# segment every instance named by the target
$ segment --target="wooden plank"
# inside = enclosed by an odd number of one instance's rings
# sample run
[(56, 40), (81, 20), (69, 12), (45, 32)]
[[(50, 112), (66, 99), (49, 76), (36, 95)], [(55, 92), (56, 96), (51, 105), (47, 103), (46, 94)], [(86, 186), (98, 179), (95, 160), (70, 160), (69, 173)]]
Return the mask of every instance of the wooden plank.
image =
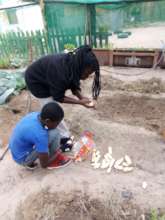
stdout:
[(113, 51), (114, 56), (115, 55), (126, 56), (153, 56), (154, 58), (155, 54), (154, 52), (147, 53), (143, 52), (124, 52), (126, 51), (121, 52), (117, 51)]
[(30, 43), (29, 43), (31, 40), (30, 35), (27, 31), (26, 33), (22, 32), (22, 38), (23, 40), (22, 45), (24, 49), (23, 55), (24, 59), (27, 59), (29, 56), (29, 51), (31, 48), (30, 47)]
[(18, 40), (19, 44), (18, 42), (19, 51), (20, 55), (19, 55), (22, 59), (24, 57), (24, 53), (26, 53), (25, 48), (25, 44), (26, 42), (24, 38), (23, 32), (18, 32), (17, 34)]
[(48, 38), (47, 33), (46, 31), (42, 30), (42, 34), (44, 42), (43, 40), (43, 42), (45, 54), (48, 54), (49, 52)]
[(108, 46), (108, 37), (109, 37), (108, 33), (106, 33), (104, 34), (105, 40), (105, 46)]
[(5, 46), (6, 44), (5, 43), (5, 39), (3, 34), (0, 35), (1, 48), (1, 52), (2, 56), (7, 56), (8, 52), (7, 51), (7, 47)]
[(45, 54), (45, 50), (44, 39), (43, 34), (39, 29), (38, 34), (38, 36), (41, 48), (41, 55), (44, 55)]
[(36, 31), (34, 32), (35, 36), (35, 46), (36, 46), (38, 50), (38, 55), (37, 53), (38, 57), (39, 57), (45, 54), (44, 53), (42, 46), (42, 40), (41, 36), (40, 36), (38, 31)]
[(157, 50), (156, 49), (154, 58), (153, 63), (153, 67), (156, 67), (157, 65), (158, 60), (160, 52), (161, 51)]
[(83, 43), (81, 30), (82, 29), (78, 28), (78, 46), (81, 46)]
[(13, 44), (13, 48), (15, 55), (14, 57), (19, 57), (19, 53), (20, 55), (19, 51), (18, 42), (18, 38), (15, 32), (11, 32), (11, 37)]
[(38, 55), (38, 48), (36, 44), (36, 42), (35, 35), (33, 31), (30, 32), (31, 36), (31, 39), (33, 51), (33, 58), (36, 59), (37, 59)]
[(112, 66), (113, 66), (113, 50), (109, 50), (109, 65)]
[(101, 33), (99, 33), (99, 45), (102, 49), (103, 46), (102, 37)]
[(63, 51), (64, 50), (64, 46), (65, 42), (64, 33), (62, 29), (61, 28), (60, 35), (60, 51)]
[(8, 46), (10, 45), (8, 34), (3, 34), (4, 50), (5, 49), (7, 57), (8, 55), (9, 57), (11, 50), (12, 47)]
[(51, 53), (55, 53), (57, 50), (57, 45), (56, 44), (57, 40), (56, 42), (57, 38), (57, 37), (55, 29), (52, 29), (51, 34), (53, 35), (51, 35), (52, 49)]
[(97, 45), (97, 34), (95, 32), (93, 35), (93, 45), (96, 49)]
[(50, 29), (48, 32), (48, 37), (49, 41), (48, 42), (50, 50), (49, 53), (53, 53), (54, 49), (53, 36), (54, 36), (53, 33), (54, 35), (53, 30)]

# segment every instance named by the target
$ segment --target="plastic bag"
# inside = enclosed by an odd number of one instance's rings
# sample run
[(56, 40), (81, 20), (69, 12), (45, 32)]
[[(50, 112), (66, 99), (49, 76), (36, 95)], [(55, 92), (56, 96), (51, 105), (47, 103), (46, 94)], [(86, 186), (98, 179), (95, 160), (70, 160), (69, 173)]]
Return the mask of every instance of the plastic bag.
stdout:
[(90, 154), (90, 152), (91, 154), (94, 147), (95, 149), (95, 144), (93, 138), (94, 135), (90, 132), (89, 131), (85, 131), (81, 137), (80, 140), (75, 143), (73, 147), (74, 159), (75, 161), (80, 162), (83, 160), (87, 159)]

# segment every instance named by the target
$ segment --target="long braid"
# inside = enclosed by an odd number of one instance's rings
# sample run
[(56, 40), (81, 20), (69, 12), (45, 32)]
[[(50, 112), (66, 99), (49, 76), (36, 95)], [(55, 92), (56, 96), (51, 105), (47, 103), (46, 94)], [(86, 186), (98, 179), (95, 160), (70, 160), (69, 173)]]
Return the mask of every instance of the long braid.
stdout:
[(90, 46), (86, 45), (85, 45), (78, 48), (72, 52), (68, 54), (70, 58), (69, 60), (70, 60), (69, 62), (71, 74), (71, 80), (74, 85), (78, 87), (79, 87), (80, 83), (81, 76), (86, 68), (89, 67), (95, 72), (95, 74), (92, 87), (92, 95), (94, 99), (97, 99), (100, 93), (101, 87), (100, 70), (98, 61)]
[(92, 93), (93, 99), (96, 99), (96, 101), (100, 93), (101, 89), (101, 83), (100, 70), (98, 62), (98, 60), (96, 66), (95, 74), (92, 87)]

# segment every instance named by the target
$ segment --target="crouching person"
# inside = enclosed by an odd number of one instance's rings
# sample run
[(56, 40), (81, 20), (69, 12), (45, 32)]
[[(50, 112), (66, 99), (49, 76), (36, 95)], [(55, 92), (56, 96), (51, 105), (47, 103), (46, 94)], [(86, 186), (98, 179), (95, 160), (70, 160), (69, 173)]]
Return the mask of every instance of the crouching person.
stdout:
[(62, 167), (68, 165), (71, 161), (70, 159), (62, 154), (60, 148), (60, 144), (61, 138), (60, 133), (57, 128), (57, 127), (64, 117), (64, 112), (60, 105), (54, 102), (52, 102), (47, 104), (42, 108), (41, 112), (34, 112), (30, 113), (21, 119), (17, 124), (12, 134), (10, 139), (9, 146), (12, 156), (15, 162), (31, 170), (37, 167), (36, 159), (39, 159), (41, 167), (50, 169)]

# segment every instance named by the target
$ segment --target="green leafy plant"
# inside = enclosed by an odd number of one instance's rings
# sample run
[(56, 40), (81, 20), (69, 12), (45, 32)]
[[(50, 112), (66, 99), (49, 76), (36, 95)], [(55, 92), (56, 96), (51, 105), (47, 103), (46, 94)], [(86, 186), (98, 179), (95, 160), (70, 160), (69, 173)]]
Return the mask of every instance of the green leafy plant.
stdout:
[(103, 32), (108, 32), (108, 27), (105, 25), (101, 26), (98, 27), (100, 28), (98, 28), (100, 33)]
[(152, 210), (151, 211), (151, 218), (149, 219), (154, 220), (165, 220), (165, 214), (160, 216), (158, 214), (156, 210), (154, 209)]
[(23, 61), (23, 60), (16, 57), (14, 58), (12, 58), (10, 63), (12, 68), (18, 68), (22, 65)]
[(6, 69), (10, 68), (10, 59), (7, 57), (0, 57), (0, 69)]
[(69, 50), (67, 51), (72, 51), (77, 47), (73, 44), (68, 44), (70, 43), (64, 45), (64, 49)]

